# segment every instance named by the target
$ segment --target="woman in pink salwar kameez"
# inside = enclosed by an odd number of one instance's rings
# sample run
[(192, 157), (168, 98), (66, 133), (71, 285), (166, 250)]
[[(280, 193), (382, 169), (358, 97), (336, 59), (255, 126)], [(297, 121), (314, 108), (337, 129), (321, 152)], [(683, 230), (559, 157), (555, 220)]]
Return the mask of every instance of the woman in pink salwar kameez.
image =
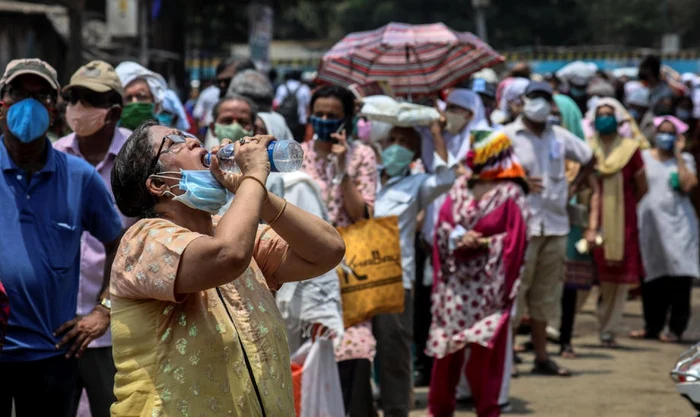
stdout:
[(480, 134), (476, 132), (467, 160), (473, 176), (458, 179), (441, 209), (436, 230), (434, 259), (436, 260), (432, 299), (432, 321), (426, 353), (435, 358), (428, 401), (429, 415), (433, 417), (451, 416), (455, 408), (455, 391), (464, 359), (464, 349), (470, 349), (466, 371), (478, 417), (496, 417), (500, 415), (499, 397), (504, 381), (504, 368), (509, 351), (508, 347), (511, 309), (517, 294), (527, 243), (527, 221), (529, 208), (527, 204), (525, 174), (513, 152), (510, 140), (503, 133)]

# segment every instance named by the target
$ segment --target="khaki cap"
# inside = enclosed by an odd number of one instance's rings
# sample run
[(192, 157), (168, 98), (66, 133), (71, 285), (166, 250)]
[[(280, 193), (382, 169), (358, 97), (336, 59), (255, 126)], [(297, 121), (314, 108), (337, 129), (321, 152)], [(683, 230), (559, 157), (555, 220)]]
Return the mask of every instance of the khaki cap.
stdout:
[(6, 67), (3, 75), (0, 79), (0, 90), (4, 89), (4, 87), (20, 75), (31, 74), (39, 76), (47, 81), (55, 90), (59, 90), (60, 86), (57, 77), (57, 72), (51, 65), (39, 59), (33, 58), (29, 59), (20, 59), (12, 60)]
[(112, 90), (117, 92), (118, 94), (123, 95), (123, 89), (120, 79), (112, 66), (106, 62), (97, 60), (88, 63), (77, 70), (72, 76), (69, 84), (63, 88), (64, 92), (73, 87), (83, 87), (98, 93), (104, 93)]

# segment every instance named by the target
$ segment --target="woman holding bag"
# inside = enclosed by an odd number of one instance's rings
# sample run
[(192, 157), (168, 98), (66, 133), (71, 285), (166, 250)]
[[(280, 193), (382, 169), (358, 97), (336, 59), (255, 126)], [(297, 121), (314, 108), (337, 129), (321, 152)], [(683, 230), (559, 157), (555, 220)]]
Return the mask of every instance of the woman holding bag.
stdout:
[(502, 388), (507, 387), (510, 373), (506, 368), (511, 351), (510, 316), (520, 279), (527, 243), (527, 223), (529, 212), (526, 196), (528, 189), (525, 179), (525, 173), (513, 151), (510, 140), (505, 134), (498, 132), (475, 140), (467, 158), (467, 164), (473, 173), (470, 179), (465, 175), (457, 179), (441, 209), (436, 226), (434, 257), (436, 263), (432, 300), (432, 321), (426, 353), (435, 358), (428, 400), (429, 417), (451, 417), (455, 408), (455, 392), (464, 358), (464, 349), (471, 349), (466, 371), (479, 417), (499, 417), (501, 411), (498, 401)]
[[(304, 159), (301, 170), (310, 175), (320, 188), (321, 195), (325, 202), (330, 222), (337, 227), (348, 226), (356, 222), (370, 217), (375, 201), (377, 181), (377, 165), (375, 155), (371, 148), (357, 141), (352, 141), (349, 137), (355, 106), (355, 96), (346, 88), (335, 86), (324, 86), (314, 92), (310, 102), (311, 114), (309, 120), (314, 132), (313, 140), (303, 143)], [(373, 413), (373, 401), (370, 383), (371, 365), (375, 355), (376, 341), (372, 333), (371, 322), (367, 321), (346, 329), (343, 339), (338, 343), (335, 352), (340, 374), (345, 409), (351, 417), (365, 417)]]

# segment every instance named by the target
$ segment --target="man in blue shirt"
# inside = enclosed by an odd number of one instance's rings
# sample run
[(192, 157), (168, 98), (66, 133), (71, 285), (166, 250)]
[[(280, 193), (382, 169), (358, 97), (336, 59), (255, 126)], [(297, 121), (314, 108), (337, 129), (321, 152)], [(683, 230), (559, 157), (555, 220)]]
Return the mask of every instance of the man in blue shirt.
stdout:
[[(80, 356), (90, 342), (104, 333), (109, 325), (108, 276), (122, 229), (121, 220), (104, 183), (94, 168), (83, 160), (54, 150), (46, 136), (59, 88), (55, 70), (48, 64), (37, 59), (20, 59), (9, 63), (0, 82), (0, 125), (5, 133), (0, 139), (0, 228), (0, 275), (12, 305), (5, 345), (0, 359), (0, 417), (10, 417), (13, 398), (17, 417), (50, 416), (70, 416), (77, 367), (76, 356)], [(93, 311), (82, 317), (75, 317), (79, 278), (81, 237), (83, 231), (87, 231), (104, 243), (107, 256), (103, 289)]]
[(377, 315), (373, 319), (373, 332), (377, 340), (377, 357), (380, 388), (384, 415), (388, 417), (408, 417), (412, 406), (410, 402), (413, 380), (411, 369), (411, 345), (413, 338), (413, 303), (412, 290), (415, 279), (415, 249), (414, 244), (418, 223), (418, 213), (451, 188), (456, 176), (457, 161), (449, 154), (441, 131), (443, 127), (440, 121), (436, 121), (432, 127), (435, 151), (432, 160), (431, 173), (410, 173), (410, 164), (421, 156), (421, 137), (415, 129), (408, 127), (392, 127), (389, 140), (382, 144), (384, 148), (381, 155), (383, 167), (379, 171), (377, 194), (374, 210), (375, 217), (398, 216), (405, 300), (403, 313)]

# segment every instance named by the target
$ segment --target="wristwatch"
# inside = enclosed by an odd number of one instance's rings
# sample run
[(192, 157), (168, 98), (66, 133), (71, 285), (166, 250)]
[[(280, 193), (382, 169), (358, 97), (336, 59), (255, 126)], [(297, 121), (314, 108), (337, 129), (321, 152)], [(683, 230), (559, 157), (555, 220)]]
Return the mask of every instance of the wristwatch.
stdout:
[(110, 299), (104, 298), (102, 300), (101, 298), (99, 305), (100, 305), (106, 308), (111, 311), (112, 307), (112, 304)]

